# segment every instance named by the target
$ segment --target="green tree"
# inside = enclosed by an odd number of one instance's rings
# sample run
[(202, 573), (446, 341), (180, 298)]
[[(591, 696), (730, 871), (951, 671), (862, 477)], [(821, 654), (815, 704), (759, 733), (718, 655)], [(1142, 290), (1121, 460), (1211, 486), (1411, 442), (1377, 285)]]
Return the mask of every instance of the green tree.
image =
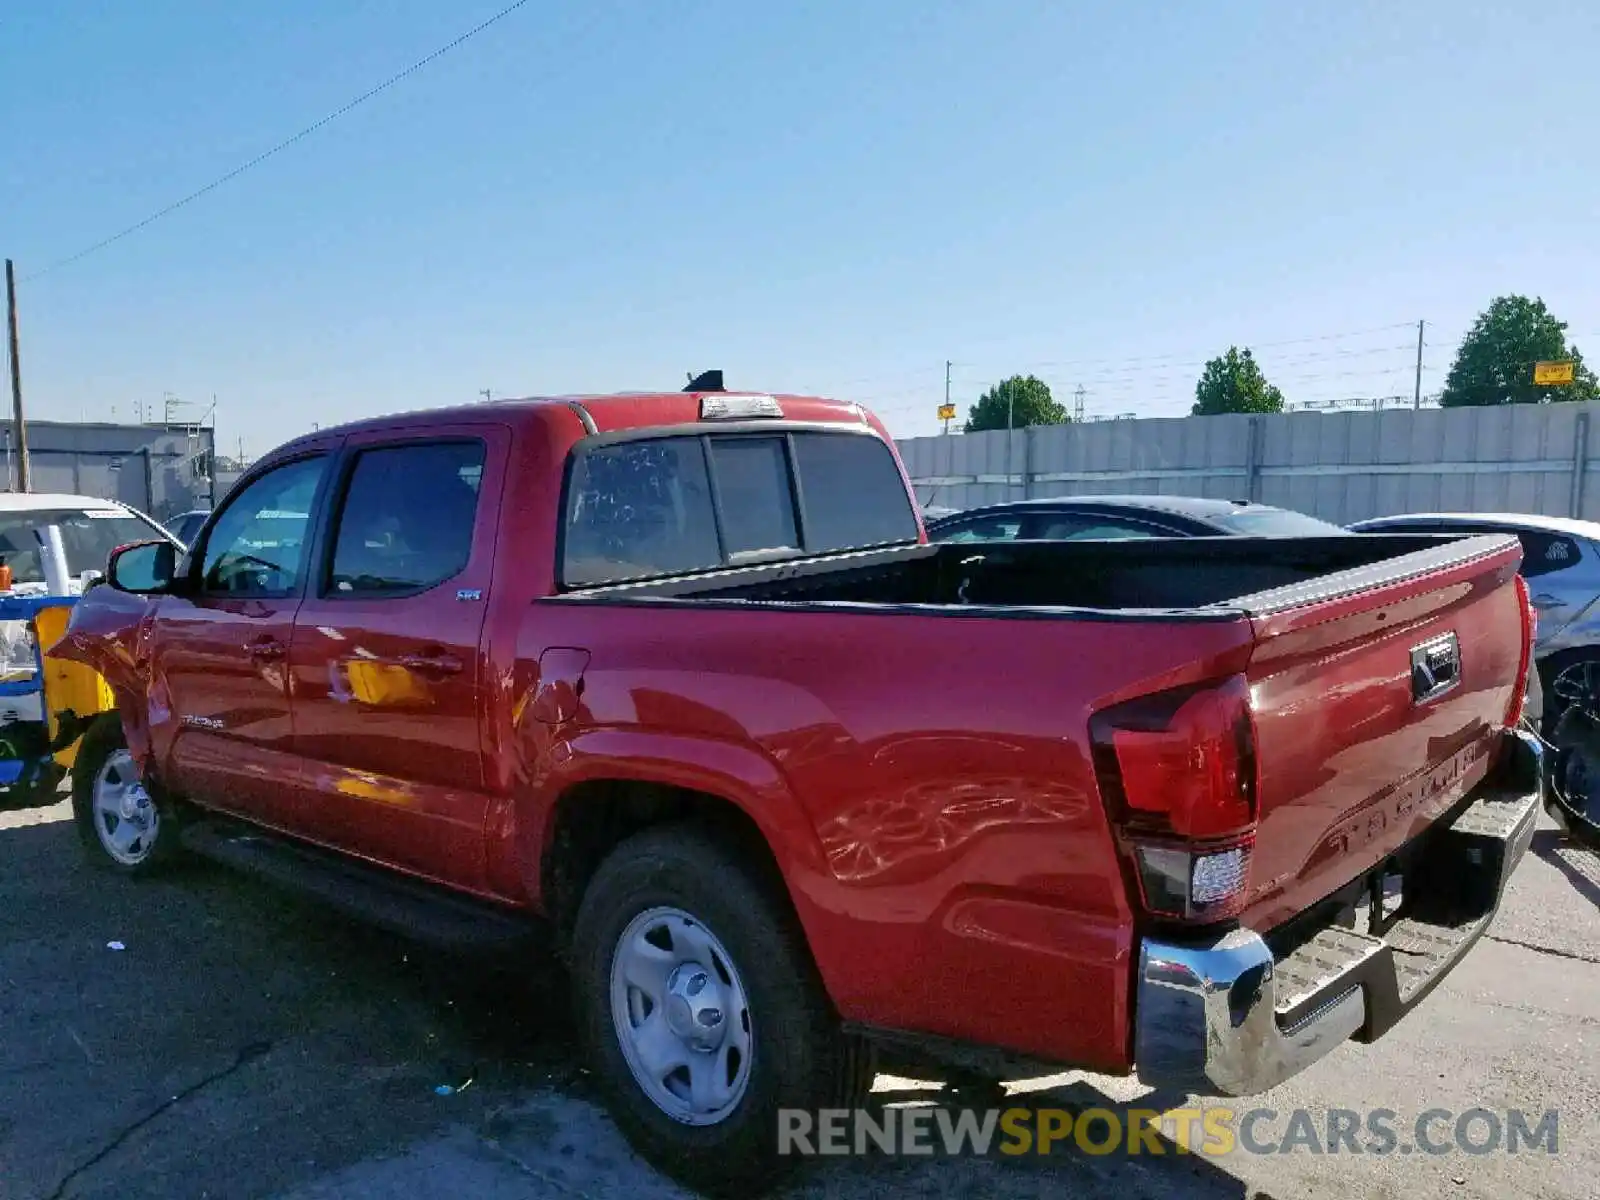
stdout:
[(1010, 377), (984, 392), (972, 407), (964, 431), (969, 433), (1037, 425), (1052, 425), (1068, 423), (1071, 418), (1063, 406), (1053, 400), (1049, 387), (1042, 380), (1031, 375)]
[(1277, 413), (1283, 411), (1284, 401), (1280, 390), (1267, 382), (1248, 348), (1241, 350), (1231, 345), (1226, 355), (1208, 361), (1196, 386), (1196, 399), (1191, 415), (1216, 415), (1230, 413)]
[[(1448, 373), (1440, 401), (1443, 407), (1502, 405), (1600, 399), (1595, 373), (1585, 366), (1576, 347), (1569, 345), (1566, 336), (1567, 324), (1554, 317), (1541, 299), (1514, 295), (1495, 298), (1463, 339)], [(1572, 359), (1575, 377), (1571, 384), (1537, 385), (1533, 382), (1535, 362)]]

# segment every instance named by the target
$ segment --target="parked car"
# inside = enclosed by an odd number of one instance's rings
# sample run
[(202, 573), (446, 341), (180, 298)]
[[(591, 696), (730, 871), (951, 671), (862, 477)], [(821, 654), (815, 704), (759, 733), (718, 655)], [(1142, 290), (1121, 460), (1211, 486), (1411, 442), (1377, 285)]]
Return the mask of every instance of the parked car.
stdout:
[[(499, 403), (389, 417), (307, 435), (266, 456), (239, 481), (188, 555), (165, 542), (118, 551), (55, 654), (97, 667), (117, 691), (120, 715), (97, 721), (81, 751), (103, 765), (73, 795), (85, 853), (106, 869), (144, 874), (184, 847), (286, 883), (420, 936), (457, 944), (513, 944), (539, 917), (569, 962), (583, 1048), (618, 1124), (650, 1160), (690, 1183), (753, 1186), (796, 1160), (777, 1154), (779, 1111), (859, 1104), (879, 1046), (956, 1062), (1048, 1063), (1130, 1074), (1170, 1094), (1250, 1095), (1275, 1086), (1350, 1038), (1377, 1039), (1420, 1002), (1483, 932), (1531, 835), (1539, 799), (1540, 743), (1518, 731), (1531, 620), (1511, 537), (1164, 539), (970, 546), (927, 543), (902, 465), (877, 418), (836, 401), (713, 392)], [(1399, 875), (1409, 905), (1352, 929), (1348, 917)]]
[(1517, 537), (1523, 548), (1521, 574), (1528, 582), (1537, 618), (1535, 655), (1545, 692), (1544, 733), (1558, 744), (1552, 762), (1552, 785), (1592, 819), (1600, 819), (1600, 745), (1570, 721), (1563, 730), (1562, 721), (1575, 706), (1580, 713), (1600, 714), (1600, 523), (1529, 514), (1423, 513), (1375, 518), (1350, 525), (1355, 532), (1456, 534), (1507, 533)]
[(180, 514), (167, 523), (167, 528), (178, 540), (186, 545), (191, 544), (210, 515), (210, 509), (194, 509)]
[(119, 545), (168, 538), (165, 530), (149, 517), (124, 504), (95, 497), (68, 494), (0, 492), (0, 566), (8, 567), (13, 594), (80, 594), (87, 580), (104, 572), (110, 552)]
[(121, 503), (82, 495), (43, 493), (0, 493), (0, 576), (9, 575), (9, 582), (0, 581), (0, 809), (30, 806), (55, 793), (63, 769), (51, 745), (60, 729), (52, 729), (42, 681), (35, 623), (42, 609), (69, 605), (104, 573), (111, 550), (120, 545), (166, 538), (166, 533), (149, 517)]
[(1077, 496), (1005, 502), (977, 507), (929, 522), (928, 536), (936, 541), (1087, 540), (1139, 538), (1245, 536), (1310, 537), (1344, 535), (1340, 527), (1294, 511), (1245, 501), (1162, 495), (1113, 495), (1105, 496)]

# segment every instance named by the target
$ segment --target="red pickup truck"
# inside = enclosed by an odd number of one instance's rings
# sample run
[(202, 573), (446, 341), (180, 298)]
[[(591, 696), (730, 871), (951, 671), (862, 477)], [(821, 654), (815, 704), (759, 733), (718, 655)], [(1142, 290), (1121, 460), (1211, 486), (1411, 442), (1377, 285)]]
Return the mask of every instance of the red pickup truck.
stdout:
[(1531, 834), (1540, 795), (1539, 744), (1517, 731), (1533, 629), (1513, 537), (1219, 538), (1066, 543), (928, 544), (894, 443), (859, 405), (812, 398), (696, 392), (508, 402), (384, 418), (308, 435), (265, 457), (235, 486), (186, 553), (166, 542), (119, 549), (53, 653), (95, 666), (115, 688), (121, 713), (94, 725), (81, 748), (75, 806), (87, 852), (109, 868), (142, 873), (180, 850), (204, 852), (423, 936), (459, 945), (512, 943), (535, 922), (555, 931), (569, 965), (587, 1052), (620, 1124), (644, 1154), (689, 1181), (764, 1179), (777, 1165), (778, 1111), (854, 1103), (884, 1048), (996, 1073), (1056, 1064), (1129, 1074), (1169, 1092), (1241, 1095), (1268, 1089), (1350, 1039), (1375, 1039), (1422, 999), (1485, 929)]

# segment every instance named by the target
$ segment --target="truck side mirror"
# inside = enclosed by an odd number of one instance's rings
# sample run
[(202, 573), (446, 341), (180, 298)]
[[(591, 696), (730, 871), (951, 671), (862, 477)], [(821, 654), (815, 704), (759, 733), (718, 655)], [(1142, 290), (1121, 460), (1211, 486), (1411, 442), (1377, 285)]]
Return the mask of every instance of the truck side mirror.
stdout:
[(158, 594), (169, 590), (176, 576), (178, 548), (171, 541), (153, 540), (121, 546), (112, 551), (107, 566), (107, 582), (116, 589), (135, 594)]

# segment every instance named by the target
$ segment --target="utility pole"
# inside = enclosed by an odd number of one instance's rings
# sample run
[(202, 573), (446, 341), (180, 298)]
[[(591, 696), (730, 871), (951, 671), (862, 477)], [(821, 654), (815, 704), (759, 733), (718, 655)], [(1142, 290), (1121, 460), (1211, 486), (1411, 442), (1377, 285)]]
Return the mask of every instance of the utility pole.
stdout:
[(19, 351), (18, 319), (13, 261), (8, 258), (5, 265), (8, 317), (8, 335), (15, 438), (18, 455), (18, 491), (25, 493), (31, 491), (28, 447), (23, 407)]
[[(948, 409), (950, 402), (951, 376), (952, 362), (947, 360), (945, 367), (945, 378), (944, 407)], [(942, 431), (945, 435), (949, 433), (949, 419), (945, 418)]]
[(1420, 409), (1420, 400), (1422, 380), (1424, 336), (1425, 321), (1419, 319), (1414, 392), (1414, 410)]
[(1075, 390), (1074, 417), (1074, 423), (1083, 423), (1085, 414), (1085, 388), (1080, 384)]
[(1008, 399), (1007, 444), (1006, 462), (1007, 468), (1006, 475), (1007, 497), (1011, 497), (1011, 473), (1014, 460), (1014, 411), (1015, 387), (1007, 388)]

